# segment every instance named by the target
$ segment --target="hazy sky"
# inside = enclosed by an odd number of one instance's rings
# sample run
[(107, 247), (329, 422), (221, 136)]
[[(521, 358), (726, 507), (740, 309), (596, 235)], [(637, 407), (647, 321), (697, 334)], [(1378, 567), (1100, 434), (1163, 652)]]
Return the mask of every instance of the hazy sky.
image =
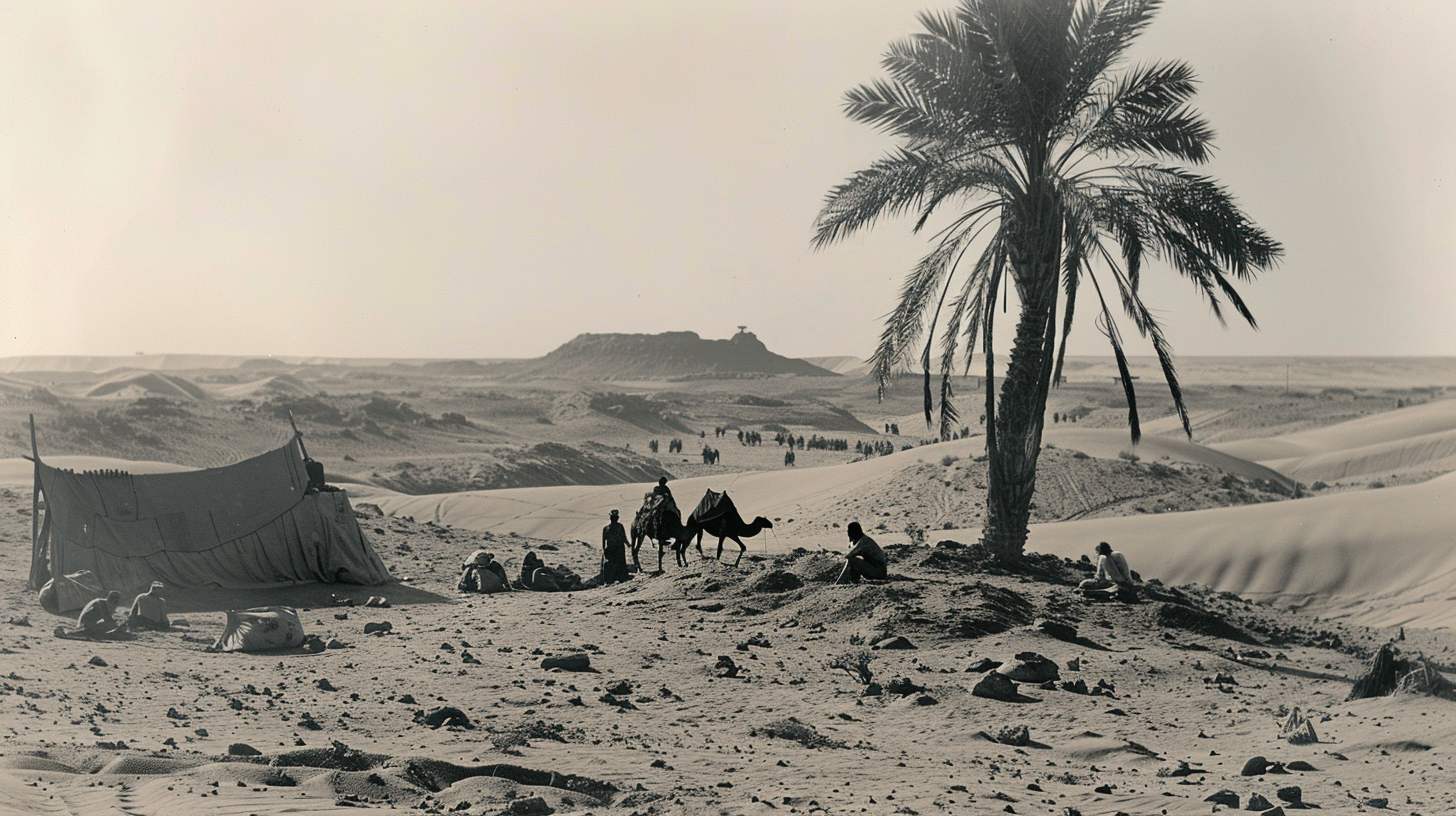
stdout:
[[(824, 251), (810, 251), (811, 223), (828, 189), (890, 148), (890, 140), (842, 116), (842, 92), (877, 75), (886, 44), (917, 29), (916, 11), (951, 4), (925, 0), (702, 3), (664, 0), (467, 2), (0, 2), (0, 355), (171, 352), (437, 357), (537, 356), (582, 332), (690, 331), (723, 338), (745, 323), (773, 349), (789, 355), (868, 354), (903, 275), (928, 246), (899, 221)], [(1190, 287), (1162, 268), (1145, 274), (1146, 300), (1166, 317), (1179, 354), (1456, 354), (1456, 48), (1456, 4), (1445, 0), (1172, 0), (1142, 39), (1135, 56), (1188, 59), (1202, 78), (1198, 104), (1220, 133), (1210, 172), (1232, 188), (1247, 211), (1288, 247), (1283, 265), (1243, 291), (1262, 326), (1220, 328)], [(1088, 318), (1073, 335), (1074, 353), (1106, 353)]]

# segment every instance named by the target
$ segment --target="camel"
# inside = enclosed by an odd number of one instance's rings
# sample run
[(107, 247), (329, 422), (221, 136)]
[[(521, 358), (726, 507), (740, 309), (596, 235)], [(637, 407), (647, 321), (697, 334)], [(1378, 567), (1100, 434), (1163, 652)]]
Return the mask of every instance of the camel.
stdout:
[(754, 536), (764, 529), (773, 529), (773, 523), (763, 516), (755, 517), (752, 522), (744, 522), (736, 507), (725, 492), (708, 491), (683, 526), (689, 537), (677, 541), (680, 559), (688, 540), (694, 540), (700, 556), (706, 558), (701, 545), (704, 533), (718, 536), (718, 544), (715, 558), (721, 561), (725, 539), (732, 539), (740, 548), (733, 566), (737, 567), (747, 548), (741, 539)]
[(630, 546), (634, 566), (640, 572), (639, 552), (643, 542), (650, 539), (656, 542), (659, 550), (657, 573), (663, 573), (662, 561), (665, 549), (671, 545), (678, 566), (687, 566), (685, 554), (686, 544), (691, 537), (691, 531), (682, 522), (680, 512), (670, 496), (649, 491), (644, 497), (643, 506), (638, 510), (630, 527)]

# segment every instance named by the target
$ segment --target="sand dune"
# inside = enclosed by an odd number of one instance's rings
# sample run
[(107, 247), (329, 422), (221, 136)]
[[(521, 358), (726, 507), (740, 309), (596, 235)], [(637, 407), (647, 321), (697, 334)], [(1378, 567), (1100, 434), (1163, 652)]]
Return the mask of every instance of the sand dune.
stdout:
[(207, 397), (206, 390), (182, 377), (154, 372), (139, 373), (132, 371), (124, 371), (97, 384), (85, 392), (86, 397), (117, 397), (160, 396), (188, 400), (201, 400)]
[(284, 394), (301, 396), (312, 393), (308, 386), (294, 377), (286, 374), (281, 374), (247, 382), (221, 386), (214, 389), (217, 395), (231, 399), (251, 398), (258, 395)]
[(1303, 499), (1289, 502), (1171, 514), (1033, 525), (1028, 549), (1071, 557), (1089, 553), (1097, 541), (1109, 541), (1125, 553), (1136, 571), (1171, 584), (1195, 582), (1253, 598), (1307, 606), (1320, 614), (1341, 614), (1366, 625), (1446, 627), (1456, 624), (1456, 503), (1455, 473), (1418, 485)]
[(1357, 419), (1326, 427), (1280, 436), (1216, 444), (1212, 448), (1230, 455), (1259, 462), (1298, 480), (1337, 479), (1409, 469), (1444, 470), (1456, 469), (1456, 400), (1443, 400)]
[[(135, 474), (170, 473), (197, 470), (195, 468), (164, 462), (131, 460), (94, 456), (43, 456), (43, 461), (53, 467), (76, 471), (99, 470), (123, 470)], [(0, 460), (0, 484), (13, 485), (30, 485), (33, 478), (34, 465), (25, 459), (9, 458)]]

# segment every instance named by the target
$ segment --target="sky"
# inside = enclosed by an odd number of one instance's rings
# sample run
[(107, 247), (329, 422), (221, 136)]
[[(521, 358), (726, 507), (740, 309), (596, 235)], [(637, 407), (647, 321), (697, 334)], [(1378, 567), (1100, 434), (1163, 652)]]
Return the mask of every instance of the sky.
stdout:
[[(810, 248), (811, 224), (829, 189), (894, 146), (892, 139), (842, 115), (843, 92), (876, 77), (886, 45), (917, 30), (916, 13), (951, 4), (934, 0), (749, 0), (715, 4), (674, 0), (514, 0), (510, 2), (0, 2), (0, 355), (163, 353), (482, 358), (539, 356), (582, 332), (690, 331), (720, 339), (745, 324), (773, 350), (792, 356), (869, 355), (905, 274), (929, 245), (894, 219), (822, 251)], [(1161, 266), (1144, 272), (1144, 299), (1166, 322), (1175, 352), (1186, 355), (1456, 355), (1456, 149), (1456, 4), (1443, 0), (1171, 0), (1137, 44), (1132, 59), (1186, 59), (1201, 77), (1197, 103), (1218, 132), (1216, 157), (1203, 169), (1231, 188), (1244, 210), (1287, 247), (1282, 264), (1242, 290), (1261, 326), (1219, 325), (1189, 284)], [(1071, 354), (1107, 354), (1107, 343), (1085, 318), (1072, 333)]]

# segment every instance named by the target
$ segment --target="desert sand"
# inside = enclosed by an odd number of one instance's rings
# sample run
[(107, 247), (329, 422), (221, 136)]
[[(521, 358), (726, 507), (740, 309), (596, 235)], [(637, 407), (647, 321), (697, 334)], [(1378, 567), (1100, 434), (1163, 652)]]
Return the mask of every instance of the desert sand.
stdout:
[[(9, 552), (0, 567), (0, 814), (326, 813), (366, 807), (469, 813), (875, 813), (1210, 814), (1217, 791), (1292, 809), (1300, 800), (1334, 812), (1456, 813), (1454, 702), (1418, 694), (1345, 702), (1352, 683), (1384, 642), (1450, 667), (1456, 588), (1451, 552), (1456, 368), (1450, 361), (1188, 360), (1183, 363), (1196, 434), (1186, 441), (1158, 391), (1140, 385), (1146, 438), (1133, 447), (1109, 360), (1073, 360), (1071, 381), (1053, 394), (1030, 549), (1028, 574), (989, 571), (976, 550), (986, 470), (975, 416), (967, 439), (928, 443), (913, 381), (880, 403), (846, 360), (820, 361), (851, 376), (597, 380), (548, 376), (492, 378), (490, 362), (289, 360), (171, 356), (160, 360), (0, 360), (0, 536)], [(31, 509), (28, 415), (36, 414), (41, 455), (58, 466), (155, 472), (222, 465), (286, 440), (292, 409), (311, 453), (352, 496), (363, 529), (400, 583), (380, 588), (314, 585), (260, 591), (169, 589), (177, 627), (119, 643), (61, 641), (26, 587)], [(528, 550), (587, 576), (597, 570), (599, 532), (611, 508), (630, 516), (661, 471), (685, 508), (708, 489), (728, 491), (745, 515), (773, 519), (736, 567), (689, 552), (689, 565), (588, 592), (467, 596), (454, 591), (460, 559), (483, 546), (515, 570)], [(251, 655), (207, 653), (228, 609), (279, 603), (297, 606), (307, 629), (340, 648)], [(1073, 589), (1091, 568), (1079, 560), (1100, 539), (1114, 543), (1147, 583), (1142, 604), (1086, 604)], [(832, 587), (848, 521), (857, 520), (889, 550), (891, 581)], [(1020, 682), (1016, 702), (974, 696), (991, 660), (1010, 668), (1025, 651), (1044, 656), (1056, 679)], [(849, 450), (803, 450), (789, 469), (769, 427), (848, 442)], [(1295, 707), (1308, 714), (1319, 742), (1296, 745), (1281, 738), (1281, 724)], [(543, 659), (581, 654), (591, 671), (544, 670)], [(431, 728), (426, 715), (448, 705), (469, 720)], [(888, 441), (895, 452), (863, 458), (853, 445)], [(737, 429), (763, 432), (763, 446), (739, 445)], [(702, 464), (703, 444), (722, 450), (720, 465)], [(361, 606), (382, 593), (390, 609)]]

